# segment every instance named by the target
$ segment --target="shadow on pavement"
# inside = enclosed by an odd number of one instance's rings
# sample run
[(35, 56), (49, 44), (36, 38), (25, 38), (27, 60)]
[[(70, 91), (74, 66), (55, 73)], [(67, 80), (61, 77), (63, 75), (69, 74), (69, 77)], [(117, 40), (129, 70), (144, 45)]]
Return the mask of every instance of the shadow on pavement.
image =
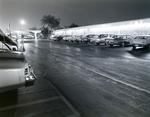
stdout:
[(13, 117), (14, 114), (16, 110), (16, 108), (14, 108), (10, 110), (9, 110), (8, 106), (9, 107), (13, 105), (16, 105), (18, 101), (18, 89), (15, 89), (13, 90), (1, 93), (0, 94), (0, 117)]
[(138, 48), (134, 50), (132, 49), (127, 51), (127, 52), (136, 57), (143, 57), (148, 53), (150, 53), (150, 49)]

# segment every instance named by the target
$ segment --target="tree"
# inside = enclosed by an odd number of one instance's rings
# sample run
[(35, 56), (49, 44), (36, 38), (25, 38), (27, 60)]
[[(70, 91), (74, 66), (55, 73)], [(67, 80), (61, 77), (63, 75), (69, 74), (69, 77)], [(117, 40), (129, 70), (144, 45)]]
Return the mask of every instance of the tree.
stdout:
[(69, 27), (69, 28), (78, 27), (80, 26), (74, 23), (72, 23)]
[[(55, 18), (55, 16), (52, 16), (52, 15), (44, 15), (43, 18), (41, 19), (41, 25), (42, 25), (43, 29), (44, 30), (44, 33), (45, 31), (48, 33), (45, 33), (45, 36), (46, 38), (49, 38), (49, 35), (51, 35), (52, 32), (53, 32), (54, 30), (57, 29), (59, 26), (60, 25), (60, 18)], [(46, 31), (48, 29), (48, 31)], [(48, 28), (46, 29), (46, 28)]]
[(64, 26), (64, 28), (69, 28), (78, 27), (80, 26), (74, 23), (73, 23), (69, 26)]

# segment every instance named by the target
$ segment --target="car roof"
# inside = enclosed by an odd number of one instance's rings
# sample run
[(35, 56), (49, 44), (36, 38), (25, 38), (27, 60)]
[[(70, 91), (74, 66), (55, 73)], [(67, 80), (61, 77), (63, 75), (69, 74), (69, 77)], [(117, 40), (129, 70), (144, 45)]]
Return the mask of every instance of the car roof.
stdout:
[(124, 34), (116, 34), (114, 35), (126, 36), (130, 36), (132, 35)]
[(143, 36), (150, 37), (150, 35), (137, 35), (139, 36)]
[(99, 34), (102, 35), (116, 35), (114, 34), (110, 34), (104, 33), (106, 34)]

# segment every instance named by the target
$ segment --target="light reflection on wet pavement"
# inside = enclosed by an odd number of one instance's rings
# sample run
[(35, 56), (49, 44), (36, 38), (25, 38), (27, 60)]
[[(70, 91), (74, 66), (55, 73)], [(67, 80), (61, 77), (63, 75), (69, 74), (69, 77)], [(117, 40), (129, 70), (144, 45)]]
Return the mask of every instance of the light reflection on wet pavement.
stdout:
[(40, 41), (36, 42), (25, 42), (26, 51), (27, 58), (32, 65), (34, 69), (41, 68), (41, 71), (35, 71), (39, 74), (42, 73), (46, 74), (45, 78), (54, 84), (61, 92), (71, 103), (73, 105), (81, 112), (83, 116), (88, 117), (150, 117), (150, 56), (150, 49), (148, 50), (138, 49), (133, 51), (131, 47), (123, 47), (125, 48), (117, 47), (99, 46), (88, 44), (81, 44), (66, 42), (45, 42)]

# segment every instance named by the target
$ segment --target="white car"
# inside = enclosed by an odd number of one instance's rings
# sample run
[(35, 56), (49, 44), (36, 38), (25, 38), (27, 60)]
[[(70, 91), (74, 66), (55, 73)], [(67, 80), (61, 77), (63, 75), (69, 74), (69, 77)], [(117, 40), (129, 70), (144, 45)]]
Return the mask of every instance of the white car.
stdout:
[(100, 34), (99, 36), (95, 41), (95, 42), (98, 46), (100, 43), (104, 43), (106, 46), (106, 39), (111, 38), (115, 35), (113, 34)]
[(148, 49), (150, 44), (150, 35), (142, 35), (135, 37), (133, 40), (132, 45), (133, 49), (136, 49), (136, 47), (142, 47), (146, 49)]
[(25, 59), (23, 52), (19, 51), (16, 49), (14, 49), (14, 47), (18, 48), (17, 44), (8, 37), (0, 34), (0, 93), (3, 92), (14, 89), (25, 86), (30, 86), (34, 85), (35, 79), (36, 81), (36, 76), (35, 76), (31, 66), (28, 63)]

